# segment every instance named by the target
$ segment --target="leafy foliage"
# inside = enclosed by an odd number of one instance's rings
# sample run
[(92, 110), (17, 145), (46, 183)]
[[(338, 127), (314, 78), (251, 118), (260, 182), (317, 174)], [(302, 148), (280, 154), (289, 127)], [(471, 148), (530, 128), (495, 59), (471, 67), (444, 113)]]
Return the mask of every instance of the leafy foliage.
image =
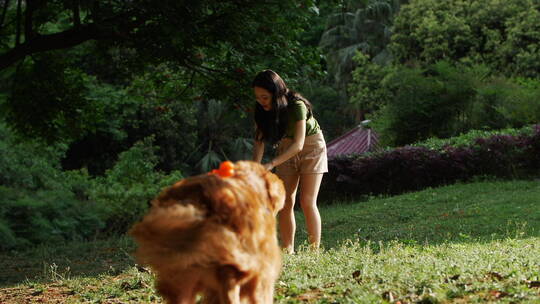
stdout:
[(350, 115), (350, 109), (345, 96), (338, 90), (323, 82), (305, 82), (301, 89), (302, 94), (309, 99), (313, 106), (314, 115), (321, 127), (327, 142), (332, 139), (340, 136), (351, 128), (355, 126), (356, 123), (354, 115)]
[(85, 133), (95, 116), (93, 106), (85, 97), (87, 93), (84, 76), (79, 70), (69, 67), (65, 59), (60, 56), (55, 57), (48, 54), (42, 54), (18, 68), (13, 80), (13, 86), (7, 102), (2, 104), (2, 108), (7, 119), (21, 134), (25, 134), (29, 137), (41, 138), (51, 142), (60, 140), (64, 138), (75, 138)]
[(183, 177), (177, 170), (168, 175), (154, 170), (157, 161), (151, 137), (144, 141), (136, 143), (132, 148), (120, 154), (117, 162), (114, 167), (107, 171), (103, 177), (98, 177), (92, 181), (92, 187), (88, 189), (88, 198), (95, 203), (102, 212), (102, 217), (106, 224), (106, 233), (123, 233), (137, 220), (142, 216), (149, 206), (150, 200), (156, 196), (163, 187), (170, 185)]
[(460, 67), (453, 66), (447, 62), (438, 62), (427, 69), (411, 68), (402, 68), (397, 70), (385, 79), (385, 88), (391, 92), (390, 97), (385, 106), (384, 100), (379, 102), (383, 104), (378, 119), (374, 119), (374, 127), (382, 136), (382, 143), (399, 146), (435, 136), (440, 137), (448, 137), (458, 134), (467, 129), (466, 122), (468, 109), (475, 94), (474, 87), (474, 70), (465, 70)]
[[(446, 61), (441, 61), (423, 68), (403, 66), (384, 69), (367, 62), (366, 75), (374, 77), (368, 78), (361, 76), (362, 70), (358, 71), (358, 80), (351, 85), (351, 92), (355, 93), (359, 101), (364, 103), (369, 110), (377, 109), (367, 115), (373, 122), (373, 127), (380, 134), (382, 146), (400, 146), (427, 139), (431, 137), (444, 138), (452, 137), (471, 130), (495, 130), (505, 128), (521, 128), (528, 124), (534, 124), (540, 120), (537, 98), (540, 92), (538, 80), (518, 78), (514, 79), (490, 76), (489, 70), (483, 65), (452, 64)], [(369, 99), (374, 102), (367, 107)]]
[[(313, 1), (279, 1), (269, 5), (263, 1), (167, 1), (157, 4), (153, 1), (88, 1), (69, 4), (64, 1), (48, 0), (35, 5), (22, 6), (22, 13), (28, 21), (23, 23), (17, 12), (17, 1), (5, 1), (6, 17), (0, 24), (0, 79), (5, 79), (8, 85), (0, 87), (0, 91), (8, 93), (10, 102), (4, 105), (10, 122), (27, 137), (49, 135), (48, 139), (83, 140), (85, 135), (98, 135), (91, 120), (102, 114), (104, 103), (90, 103), (94, 79), (86, 79), (87, 75), (95, 76), (98, 82), (114, 85), (119, 92), (130, 85), (133, 80), (142, 79), (161, 82), (147, 89), (152, 99), (156, 100), (156, 94), (193, 108), (192, 99), (201, 95), (205, 100), (215, 99), (244, 109), (252, 98), (249, 89), (252, 75), (264, 68), (271, 67), (292, 80), (304, 77), (316, 77), (320, 74), (318, 66), (319, 53), (312, 47), (299, 44), (299, 37), (310, 18), (317, 10)], [(48, 102), (32, 104), (36, 113), (52, 113), (40, 120), (27, 120), (28, 104), (36, 100), (36, 96)], [(34, 92), (47, 93), (30, 97), (27, 88), (39, 88)], [(138, 138), (122, 146), (121, 151), (134, 143)], [(166, 149), (169, 161), (174, 149)], [(57, 116), (71, 114), (66, 118)], [(37, 62), (45, 63), (34, 67)], [(148, 75), (156, 73), (153, 79)], [(155, 137), (160, 143), (165, 141)]]
[(520, 126), (524, 124), (532, 124), (540, 121), (540, 103), (537, 101), (540, 100), (540, 81), (538, 78), (532, 79), (528, 79), (518, 78), (512, 82), (507, 94), (503, 94), (504, 100), (497, 105), (496, 109), (508, 124), (514, 126)]
[(386, 47), (390, 40), (391, 33), (390, 28), (392, 24), (393, 16), (398, 12), (403, 1), (393, 0), (371, 0), (367, 1), (358, 1), (347, 3), (341, 6), (341, 10), (329, 16), (328, 21), (327, 29), (321, 37), (320, 45), (327, 58), (328, 72), (332, 77), (335, 84), (342, 89), (346, 89), (351, 79), (351, 73), (355, 66), (353, 59), (356, 53), (360, 51), (368, 55), (380, 64), (387, 63), (391, 60), (391, 55)]
[(27, 143), (18, 141), (3, 123), (0, 127), (0, 152), (3, 156), (0, 160), (0, 237), (3, 241), (0, 245), (0, 249), (31, 245), (36, 243), (78, 239), (92, 236), (103, 224), (92, 204), (84, 199), (84, 194), (76, 190), (78, 182), (86, 179), (83, 173), (76, 174), (64, 173), (60, 171), (58, 160), (63, 151), (62, 147), (54, 147), (44, 148), (37, 143)]
[(353, 79), (349, 85), (348, 89), (350, 98), (349, 99), (350, 108), (360, 112), (363, 114), (376, 112), (386, 105), (391, 96), (390, 90), (382, 85), (386, 76), (391, 75), (394, 67), (387, 65), (381, 65), (372, 61), (369, 56), (359, 51), (354, 57), (357, 67), (353, 70), (352, 75)]
[(394, 21), (394, 33), (391, 46), (392, 52), (400, 63), (418, 61), (431, 64), (440, 60), (461, 61), (470, 61), (478, 63), (484, 63), (495, 71), (503, 73), (507, 76), (514, 76), (537, 77), (540, 70), (539, 62), (540, 50), (537, 46), (540, 41), (540, 29), (538, 23), (533, 21), (540, 17), (540, 5), (537, 1), (519, 0), (504, 1), (494, 0), (474, 0), (470, 1), (456, 0), (447, 1), (427, 0), (412, 0), (409, 4), (404, 6)]
[(521, 135), (529, 136), (534, 134), (534, 126), (528, 125), (520, 129), (509, 128), (496, 130), (472, 130), (458, 136), (447, 138), (439, 138), (433, 137), (423, 141), (412, 144), (411, 146), (424, 147), (433, 150), (441, 150), (446, 147), (464, 147), (473, 145), (477, 138), (486, 138), (498, 135), (522, 136)]
[(125, 232), (128, 226), (146, 211), (148, 201), (156, 195), (161, 188), (181, 178), (181, 174), (177, 171), (167, 175), (155, 170), (157, 160), (150, 139), (135, 146), (122, 154), (115, 166), (101, 178), (91, 178), (85, 170), (75, 171), (61, 171), (60, 160), (65, 150), (65, 146), (53, 146), (46, 148), (38, 142), (20, 141), (3, 123), (0, 127), (0, 152), (3, 156), (0, 160), (0, 242), (0, 250), (32, 246), (43, 243), (55, 243), (71, 240), (82, 240), (96, 237), (106, 232)]

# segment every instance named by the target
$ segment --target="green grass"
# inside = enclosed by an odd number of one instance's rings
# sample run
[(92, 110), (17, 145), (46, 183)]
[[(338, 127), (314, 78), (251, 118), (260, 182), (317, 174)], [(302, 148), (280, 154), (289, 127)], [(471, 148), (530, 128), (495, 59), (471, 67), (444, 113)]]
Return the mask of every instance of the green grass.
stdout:
[(379, 245), (376, 250), (362, 243), (347, 243), (317, 255), (309, 252), (301, 252), (297, 255), (286, 257), (285, 270), (278, 285), (278, 299), (284, 303), (293, 303), (308, 298), (320, 303), (381, 303), (390, 302), (427, 303), (452, 302), (459, 303), (495, 300), (512, 302), (521, 301), (540, 302), (540, 291), (536, 286), (540, 277), (540, 238), (529, 238), (521, 240), (510, 239), (481, 243), (442, 244), (436, 245), (412, 246), (397, 242), (391, 242)]
[[(540, 181), (514, 181), (509, 182), (483, 182), (456, 185), (386, 198), (376, 198), (352, 204), (338, 204), (322, 207), (324, 251), (313, 252), (302, 246), (306, 238), (301, 213), (297, 214), (299, 251), (294, 255), (286, 255), (282, 275), (276, 286), (276, 303), (463, 303), (486, 302), (517, 303), (540, 303)], [(32, 250), (0, 254), (0, 303), (20, 303), (45, 301), (51, 303), (161, 303), (160, 297), (155, 294), (152, 275), (143, 269), (135, 266), (130, 254), (135, 245), (128, 239), (113, 240), (40, 247)]]
[[(346, 240), (355, 239), (375, 242), (396, 240), (411, 244), (434, 244), (450, 242), (483, 242), (511, 237), (522, 238), (533, 236), (540, 236), (540, 181), (492, 181), (467, 184), (459, 184), (386, 198), (373, 198), (368, 201), (344, 205), (333, 205), (320, 208), (323, 222), (323, 242), (326, 247), (333, 247)], [(297, 223), (299, 235), (297, 244), (304, 242), (306, 238), (303, 219), (300, 212)]]

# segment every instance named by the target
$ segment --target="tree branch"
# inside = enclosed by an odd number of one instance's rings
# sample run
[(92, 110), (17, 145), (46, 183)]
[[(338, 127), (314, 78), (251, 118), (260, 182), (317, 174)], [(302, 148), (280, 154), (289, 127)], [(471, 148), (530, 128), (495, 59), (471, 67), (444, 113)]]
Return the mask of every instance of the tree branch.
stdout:
[(225, 74), (226, 74), (226, 72), (222, 70), (212, 69), (214, 68), (207, 67), (201, 64), (199, 64), (195, 62), (189, 58), (184, 58), (184, 60), (183, 60), (186, 66), (198, 71), (202, 74), (214, 73)]
[(62, 32), (45, 35), (34, 35), (33, 39), (26, 41), (22, 44), (17, 45), (8, 51), (0, 55), (0, 71), (8, 67), (19, 60), (31, 54), (47, 51), (69, 48), (90, 40), (111, 39), (124, 39), (129, 38), (127, 32), (145, 22), (144, 18), (139, 20), (125, 24), (120, 28), (113, 29), (112, 25), (117, 24), (119, 20), (125, 20), (129, 14), (122, 14), (100, 21), (99, 25), (95, 23), (85, 24), (81, 25)]
[(89, 40), (97, 39), (103, 36), (94, 24), (90, 24), (62, 32), (53, 34), (36, 36), (31, 40), (18, 45), (16, 47), (5, 53), (0, 55), (0, 70), (6, 68), (16, 62), (31, 54), (41, 52), (60, 49), (69, 48)]
[(21, 12), (21, 4), (22, 0), (18, 0), (17, 5), (16, 25), (16, 40), (15, 44), (17, 47), (20, 43), (21, 29), (21, 17), (22, 13)]
[(179, 98), (192, 86), (195, 74), (197, 73), (195, 72), (197, 71), (193, 70), (189, 81), (185, 88), (178, 94), (174, 97), (177, 98)]
[(4, 5), (2, 13), (0, 17), (0, 29), (2, 28), (5, 20), (5, 15), (6, 17), (7, 10), (9, 6), (10, 0), (5, 0), (4, 3)]
[(80, 5), (79, 0), (73, 0), (73, 20), (75, 27), (77, 27), (81, 25), (80, 14)]
[(36, 6), (35, 1), (29, 0), (26, 1), (25, 18), (25, 24), (24, 28), (25, 32), (25, 42), (31, 40), (34, 35), (33, 26), (33, 19), (32, 21), (34, 11)]

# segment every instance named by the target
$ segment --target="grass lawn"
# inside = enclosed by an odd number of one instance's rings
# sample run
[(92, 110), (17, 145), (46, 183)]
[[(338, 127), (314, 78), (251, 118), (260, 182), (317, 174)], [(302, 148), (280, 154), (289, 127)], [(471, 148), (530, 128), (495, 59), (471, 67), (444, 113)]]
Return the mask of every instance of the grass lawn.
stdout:
[[(276, 303), (471, 303), (478, 302), (522, 303), (540, 303), (540, 181), (515, 181), (510, 182), (482, 182), (449, 186), (387, 198), (373, 198), (367, 201), (322, 207), (324, 251), (314, 252), (304, 249), (302, 245), (306, 238), (301, 213), (297, 217), (299, 251), (294, 255), (286, 255), (282, 275), (276, 286)], [(130, 239), (119, 239), (43, 247), (21, 252), (0, 253), (0, 303), (161, 303), (161, 298), (154, 293), (152, 275), (142, 268), (136, 267), (129, 253), (135, 248)]]

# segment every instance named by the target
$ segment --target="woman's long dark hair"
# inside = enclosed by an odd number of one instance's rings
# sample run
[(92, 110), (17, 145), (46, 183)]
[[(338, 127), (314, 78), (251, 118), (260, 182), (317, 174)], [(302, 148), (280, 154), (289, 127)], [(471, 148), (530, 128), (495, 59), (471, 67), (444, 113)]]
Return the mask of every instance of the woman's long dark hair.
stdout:
[(287, 115), (287, 108), (290, 102), (297, 100), (302, 100), (308, 109), (309, 116), (312, 112), (312, 106), (309, 101), (298, 93), (288, 89), (284, 81), (278, 74), (271, 70), (264, 70), (256, 75), (252, 83), (252, 87), (259, 87), (264, 89), (272, 94), (272, 107), (270, 111), (265, 111), (257, 101), (255, 105), (255, 120), (257, 128), (255, 138), (258, 140), (267, 142), (273, 145), (283, 138), (287, 127), (288, 118)]

